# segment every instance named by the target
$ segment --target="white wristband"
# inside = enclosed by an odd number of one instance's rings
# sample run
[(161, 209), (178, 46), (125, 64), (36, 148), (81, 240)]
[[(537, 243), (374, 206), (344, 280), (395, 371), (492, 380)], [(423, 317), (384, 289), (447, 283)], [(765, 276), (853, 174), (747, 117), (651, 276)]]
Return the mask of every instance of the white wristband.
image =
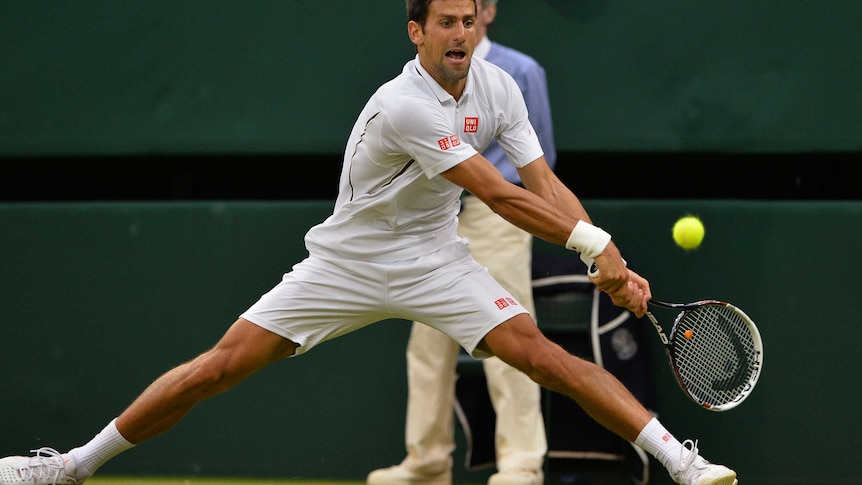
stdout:
[(574, 250), (593, 259), (602, 253), (609, 243), (612, 236), (600, 228), (581, 220), (576, 225), (573, 229), (566, 243), (565, 247), (569, 249)]

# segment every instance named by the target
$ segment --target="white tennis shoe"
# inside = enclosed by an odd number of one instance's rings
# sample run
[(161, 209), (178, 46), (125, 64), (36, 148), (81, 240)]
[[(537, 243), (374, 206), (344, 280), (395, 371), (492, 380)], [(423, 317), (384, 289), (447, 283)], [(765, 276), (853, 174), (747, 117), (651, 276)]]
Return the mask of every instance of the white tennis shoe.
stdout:
[(405, 459), (401, 464), (385, 468), (375, 470), (369, 473), (366, 479), (366, 485), (452, 485), (452, 460), (450, 456), (448, 461), (444, 463), (416, 467), (408, 465), (408, 459)]
[(487, 483), (489, 485), (544, 485), (544, 475), (542, 471), (538, 470), (525, 470), (511, 470), (503, 472), (497, 472), (490, 476)]
[(19, 456), (13, 456), (0, 459), (0, 485), (81, 485), (85, 480), (78, 481), (66, 474), (66, 459), (57, 451), (51, 448), (45, 447), (30, 451), (37, 454), (31, 457)]
[[(679, 484), (688, 485), (737, 485), (736, 472), (722, 465), (712, 464), (698, 455), (697, 441), (687, 440), (682, 443), (681, 457), (679, 469), (675, 472), (671, 473), (672, 478)], [(686, 446), (690, 444), (690, 448)]]

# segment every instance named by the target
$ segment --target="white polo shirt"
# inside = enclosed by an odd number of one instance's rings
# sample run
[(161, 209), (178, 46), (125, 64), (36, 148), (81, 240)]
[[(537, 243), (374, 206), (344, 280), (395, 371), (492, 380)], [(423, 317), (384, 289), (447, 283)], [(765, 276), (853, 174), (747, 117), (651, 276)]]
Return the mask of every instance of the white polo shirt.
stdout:
[(326, 258), (389, 262), (413, 259), (457, 241), (457, 217), (462, 189), (438, 174), (481, 152), (496, 138), (515, 166), (522, 167), (543, 155), (539, 141), (528, 119), (526, 107), (521, 93), (513, 78), (500, 68), (473, 56), (464, 92), (458, 102), (421, 67), (418, 56), (406, 64), (401, 74), (380, 87), (370, 99), (356, 121), (346, 146), (338, 195), (333, 214), (306, 234), (305, 242), (310, 254)]

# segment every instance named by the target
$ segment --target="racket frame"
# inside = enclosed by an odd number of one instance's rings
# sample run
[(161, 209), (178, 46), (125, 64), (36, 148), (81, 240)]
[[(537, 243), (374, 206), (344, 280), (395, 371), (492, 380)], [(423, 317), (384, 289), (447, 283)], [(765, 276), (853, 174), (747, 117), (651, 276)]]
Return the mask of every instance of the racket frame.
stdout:
[[(717, 412), (727, 411), (734, 408), (743, 402), (752, 392), (762, 371), (763, 361), (763, 344), (758, 328), (747, 314), (737, 307), (727, 302), (719, 300), (703, 300), (687, 303), (670, 303), (652, 299), (649, 304), (660, 307), (679, 310), (670, 331), (670, 339), (655, 316), (649, 310), (645, 315), (653, 325), (658, 334), (677, 383), (690, 400), (705, 409)], [(727, 402), (719, 403), (710, 403), (694, 395), (687, 387), (679, 371), (679, 367), (673, 354), (674, 346), (672, 342), (678, 324), (686, 313), (706, 305), (717, 305), (726, 307), (741, 317), (748, 327), (754, 346), (754, 361), (749, 366), (751, 373), (747, 382), (737, 396)]]

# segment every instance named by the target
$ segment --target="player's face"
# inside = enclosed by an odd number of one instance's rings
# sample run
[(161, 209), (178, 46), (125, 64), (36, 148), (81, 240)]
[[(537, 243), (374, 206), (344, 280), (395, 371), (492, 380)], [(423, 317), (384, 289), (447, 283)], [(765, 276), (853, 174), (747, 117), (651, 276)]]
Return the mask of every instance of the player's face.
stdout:
[(430, 5), (427, 19), (424, 29), (413, 21), (408, 24), (408, 29), (411, 39), (416, 45), (422, 66), (451, 94), (457, 99), (463, 90), (476, 42), (476, 8), (474, 0), (433, 0)]

